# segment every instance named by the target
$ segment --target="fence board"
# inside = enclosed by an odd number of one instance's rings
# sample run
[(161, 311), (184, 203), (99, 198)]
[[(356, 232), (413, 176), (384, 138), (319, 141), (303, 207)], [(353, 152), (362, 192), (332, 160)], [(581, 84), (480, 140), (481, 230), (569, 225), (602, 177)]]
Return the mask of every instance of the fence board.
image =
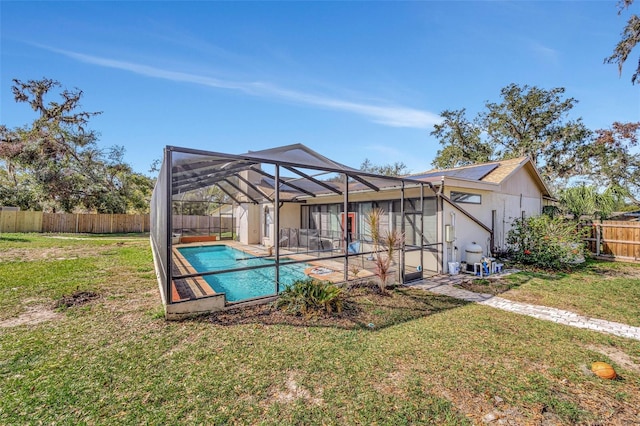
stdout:
[(43, 213), (43, 223), (42, 232), (71, 233), (76, 233), (76, 215), (69, 213)]
[(11, 233), (16, 232), (16, 225), (17, 211), (0, 211), (0, 232), (5, 233)]
[[(640, 260), (640, 222), (616, 221), (604, 221), (591, 224), (586, 224), (582, 226), (590, 226), (590, 235), (586, 238), (587, 248), (593, 253), (632, 260)], [(598, 232), (600, 236), (600, 247), (598, 247)]]
[(23, 232), (68, 233), (138, 233), (150, 231), (150, 218), (148, 214), (82, 214), (60, 213), (46, 213), (35, 211), (6, 211), (0, 211), (0, 232), (6, 233)]
[(16, 232), (40, 232), (42, 228), (42, 224), (43, 212), (39, 211), (23, 211), (21, 212), (17, 212), (16, 221)]

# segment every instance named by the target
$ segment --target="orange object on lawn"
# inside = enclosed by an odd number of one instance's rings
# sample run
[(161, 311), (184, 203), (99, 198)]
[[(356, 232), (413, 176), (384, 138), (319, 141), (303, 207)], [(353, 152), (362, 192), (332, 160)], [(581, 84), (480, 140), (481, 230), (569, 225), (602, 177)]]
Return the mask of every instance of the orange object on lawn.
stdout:
[(605, 379), (615, 379), (617, 375), (613, 367), (605, 362), (594, 362), (591, 367), (591, 370), (599, 377)]

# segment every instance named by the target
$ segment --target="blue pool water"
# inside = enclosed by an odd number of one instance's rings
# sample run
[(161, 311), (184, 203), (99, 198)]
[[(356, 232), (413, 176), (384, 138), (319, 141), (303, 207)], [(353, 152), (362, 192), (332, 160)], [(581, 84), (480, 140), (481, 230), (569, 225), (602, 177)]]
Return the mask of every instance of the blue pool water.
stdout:
[[(259, 269), (240, 271), (236, 271), (214, 275), (206, 275), (202, 277), (212, 288), (216, 293), (225, 293), (227, 301), (237, 301), (275, 294), (275, 268), (264, 267)], [(275, 265), (275, 261), (271, 259), (256, 257), (244, 252), (223, 245), (190, 247), (177, 248), (179, 251), (197, 272), (215, 271), (261, 265)], [(309, 278), (303, 271), (312, 266), (306, 263), (283, 265), (289, 259), (280, 257), (280, 291), (296, 281)]]

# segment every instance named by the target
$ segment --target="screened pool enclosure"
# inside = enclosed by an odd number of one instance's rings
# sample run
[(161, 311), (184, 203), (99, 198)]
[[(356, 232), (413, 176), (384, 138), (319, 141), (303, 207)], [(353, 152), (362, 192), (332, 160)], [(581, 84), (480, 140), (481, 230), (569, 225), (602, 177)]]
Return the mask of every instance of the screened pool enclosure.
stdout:
[(371, 212), (378, 211), (377, 234), (402, 234), (393, 258), (393, 280), (400, 283), (423, 278), (425, 271), (439, 272), (442, 246), (438, 242), (438, 195), (431, 183), (414, 179), (375, 175), (337, 163), (300, 144), (237, 155), (167, 146), (151, 203), (151, 242), (161, 295), (168, 317), (224, 309), (242, 303), (258, 303), (273, 298), (294, 280), (309, 277), (336, 282), (375, 279), (374, 254), (381, 249), (373, 238)]

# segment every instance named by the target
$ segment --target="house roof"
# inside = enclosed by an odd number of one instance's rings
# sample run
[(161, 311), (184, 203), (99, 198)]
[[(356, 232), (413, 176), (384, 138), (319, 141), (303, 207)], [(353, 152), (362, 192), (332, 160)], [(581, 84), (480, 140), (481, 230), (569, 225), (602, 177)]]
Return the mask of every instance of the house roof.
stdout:
[(421, 173), (413, 174), (406, 176), (413, 179), (429, 181), (435, 184), (445, 177), (466, 181), (482, 182), (494, 184), (501, 184), (514, 174), (521, 168), (526, 168), (534, 180), (539, 186), (543, 195), (549, 197), (551, 196), (550, 190), (544, 182), (539, 172), (529, 157), (518, 157), (511, 159), (477, 164), (447, 169), (434, 169)]

